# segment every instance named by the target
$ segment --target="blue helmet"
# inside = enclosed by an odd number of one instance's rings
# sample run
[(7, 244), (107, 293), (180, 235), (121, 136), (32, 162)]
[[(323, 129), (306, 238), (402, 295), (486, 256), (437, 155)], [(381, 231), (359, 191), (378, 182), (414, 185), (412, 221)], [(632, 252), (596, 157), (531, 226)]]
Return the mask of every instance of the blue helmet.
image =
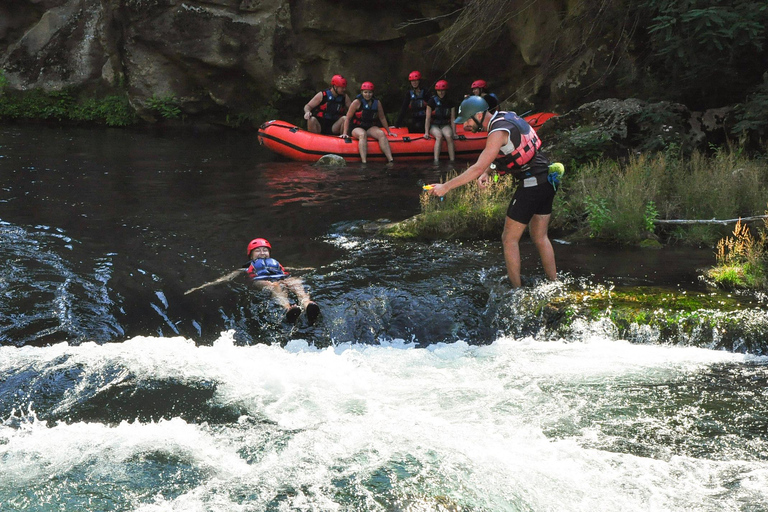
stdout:
[(489, 106), (485, 99), (479, 96), (470, 96), (463, 100), (458, 109), (458, 115), (455, 120), (455, 123), (463, 123), (477, 113), (488, 111)]

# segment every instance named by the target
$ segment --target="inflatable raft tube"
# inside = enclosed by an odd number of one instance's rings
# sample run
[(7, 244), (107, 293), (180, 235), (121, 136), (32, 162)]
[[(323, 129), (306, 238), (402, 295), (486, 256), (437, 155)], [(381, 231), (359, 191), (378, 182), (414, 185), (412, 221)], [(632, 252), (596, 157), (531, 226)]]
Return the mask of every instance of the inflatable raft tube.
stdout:
[[(314, 134), (285, 121), (273, 120), (261, 125), (258, 132), (259, 143), (276, 153), (293, 160), (315, 162), (328, 153), (339, 155), (347, 161), (360, 161), (357, 138), (343, 139), (337, 136)], [(393, 136), (387, 137), (395, 161), (427, 161), (433, 159), (434, 138), (424, 139), (422, 133), (412, 134), (405, 128), (392, 128)], [(459, 138), (454, 141), (456, 157), (462, 159), (476, 158), (484, 148), (487, 135), (485, 132), (473, 133), (464, 131), (462, 125), (458, 125), (456, 130)], [(368, 138), (368, 160), (385, 162), (386, 158), (375, 139)], [(556, 114), (542, 113), (524, 117), (535, 129)], [(441, 158), (447, 158), (447, 145), (443, 140), (441, 151)]]

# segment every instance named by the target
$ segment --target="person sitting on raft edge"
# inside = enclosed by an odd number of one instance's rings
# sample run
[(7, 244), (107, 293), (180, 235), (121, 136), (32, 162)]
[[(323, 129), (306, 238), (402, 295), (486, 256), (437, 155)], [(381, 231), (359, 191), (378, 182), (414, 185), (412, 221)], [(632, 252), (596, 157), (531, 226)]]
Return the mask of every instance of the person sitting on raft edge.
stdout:
[[(367, 140), (369, 136), (377, 140), (382, 153), (386, 156), (389, 166), (394, 162), (390, 146), (386, 136), (395, 137), (389, 127), (381, 101), (374, 97), (374, 84), (368, 81), (360, 85), (361, 92), (352, 102), (345, 118), (341, 138), (349, 138), (349, 131), (350, 125), (355, 125), (351, 135), (358, 139), (358, 149), (362, 163), (367, 163)], [(382, 131), (379, 126), (383, 127), (386, 132)]]
[(350, 97), (346, 93), (347, 81), (342, 75), (334, 75), (331, 80), (330, 89), (318, 92), (304, 107), (304, 117), (307, 121), (307, 130), (313, 133), (328, 135), (340, 135), (343, 124), (343, 119), (351, 103)]
[[(310, 297), (301, 279), (290, 275), (279, 262), (271, 257), (271, 245), (264, 237), (251, 240), (247, 247), (247, 254), (250, 261), (241, 268), (216, 280), (186, 291), (185, 295), (205, 287), (234, 279), (246, 272), (257, 288), (269, 290), (274, 300), (285, 309), (285, 322), (292, 323), (297, 321), (303, 309), (306, 313), (308, 323), (313, 325), (320, 312), (320, 308)], [(292, 304), (288, 297), (288, 291), (293, 292), (301, 306)]]
[[(422, 87), (422, 76), (419, 70), (415, 70), (410, 73), (408, 77), (410, 86), (405, 96), (398, 116), (393, 126), (398, 127), (406, 126), (411, 134), (419, 133), (424, 129), (427, 104), (430, 98), (429, 91)], [(423, 133), (426, 137), (429, 132), (427, 131)]]

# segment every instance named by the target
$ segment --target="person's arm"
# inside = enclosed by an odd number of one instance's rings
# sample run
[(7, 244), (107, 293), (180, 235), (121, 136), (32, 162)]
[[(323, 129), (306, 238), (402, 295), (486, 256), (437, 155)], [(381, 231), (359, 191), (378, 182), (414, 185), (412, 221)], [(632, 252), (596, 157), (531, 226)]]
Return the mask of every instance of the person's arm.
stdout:
[(206, 287), (232, 280), (242, 274), (247, 269), (241, 268), (217, 279), (211, 282), (206, 283), (202, 285), (191, 289), (185, 292), (184, 295), (186, 295), (194, 291), (199, 290)]
[(442, 184), (432, 184), (429, 192), (433, 195), (442, 197), (450, 190), (464, 185), (480, 177), (487, 172), (491, 164), (498, 156), (501, 148), (508, 136), (507, 132), (501, 130), (491, 133), (488, 137), (485, 149), (478, 158), (477, 162), (468, 168), (465, 172)]
[(319, 106), (322, 100), (323, 94), (322, 92), (318, 92), (304, 107), (304, 119), (309, 120), (312, 116), (312, 111)]
[(342, 131), (339, 137), (342, 138), (348, 138), (349, 134), (348, 132), (351, 121), (357, 110), (360, 103), (358, 99), (353, 100), (348, 109), (347, 115), (345, 117)]
[(381, 101), (379, 99), (378, 104), (378, 116), (382, 126), (390, 137), (394, 136), (390, 130), (384, 111), (383, 106)]

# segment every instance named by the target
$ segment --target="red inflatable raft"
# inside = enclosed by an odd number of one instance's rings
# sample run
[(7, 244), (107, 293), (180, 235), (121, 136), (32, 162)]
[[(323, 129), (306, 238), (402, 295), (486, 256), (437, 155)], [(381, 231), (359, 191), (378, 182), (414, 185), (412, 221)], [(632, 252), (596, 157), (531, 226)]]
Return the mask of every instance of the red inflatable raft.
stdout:
[[(312, 133), (287, 122), (276, 120), (262, 124), (258, 132), (258, 142), (274, 152), (293, 160), (315, 162), (325, 154), (336, 154), (348, 161), (360, 161), (357, 139), (343, 139), (336, 136), (329, 136)], [(412, 134), (405, 128), (392, 128), (393, 136), (388, 138), (393, 157), (397, 161), (432, 160), (435, 138), (424, 139), (422, 133)], [(463, 159), (475, 158), (481, 153), (485, 146), (487, 134), (483, 132), (477, 133), (465, 132), (462, 125), (457, 125), (456, 130), (459, 138), (454, 140), (456, 157)], [(382, 153), (376, 140), (368, 138), (368, 161), (385, 161), (385, 157)], [(548, 113), (541, 113), (524, 117), (536, 129), (556, 114)], [(441, 150), (441, 158), (447, 158), (447, 148), (444, 140)]]

